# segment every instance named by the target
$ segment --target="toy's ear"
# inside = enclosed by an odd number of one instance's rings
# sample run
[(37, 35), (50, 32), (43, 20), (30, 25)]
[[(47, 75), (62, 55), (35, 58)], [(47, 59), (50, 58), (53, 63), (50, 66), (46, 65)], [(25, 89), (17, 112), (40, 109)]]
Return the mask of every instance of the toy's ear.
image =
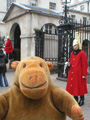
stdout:
[(50, 72), (53, 68), (53, 66), (52, 62), (46, 62), (46, 64), (48, 65)]
[(17, 66), (18, 65), (20, 61), (13, 61), (11, 64), (11, 68), (15, 70), (16, 70)]

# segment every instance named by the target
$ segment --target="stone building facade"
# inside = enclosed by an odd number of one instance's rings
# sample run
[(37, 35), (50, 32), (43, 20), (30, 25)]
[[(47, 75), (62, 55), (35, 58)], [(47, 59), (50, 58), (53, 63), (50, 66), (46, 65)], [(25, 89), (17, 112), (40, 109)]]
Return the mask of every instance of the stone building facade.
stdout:
[[(39, 31), (42, 27), (44, 32), (46, 29), (46, 25), (45, 27), (46, 24), (48, 28), (47, 29), (52, 29), (52, 32), (55, 31), (55, 30), (60, 23), (59, 22), (64, 16), (62, 6), (63, 6), (62, 1), (63, 0), (44, 0), (46, 1), (40, 0), (12, 0), (10, 4), (11, 4), (11, 8), (7, 7), (7, 3), (11, 1), (9, 0), (0, 0), (0, 4), (2, 4), (2, 7), (0, 7), (0, 28), (1, 26), (0, 34), (1, 36), (5, 36), (5, 41), (8, 34), (12, 42), (13, 47), (15, 48), (19, 48), (20, 50), (20, 58), (22, 59), (25, 57), (30, 56), (34, 56), (35, 54), (35, 29), (39, 29)], [(75, 19), (80, 20), (78, 19), (83, 19), (83, 17), (85, 17), (89, 20), (90, 13), (85, 11), (86, 12), (82, 12), (78, 9), (79, 10), (72, 9), (75, 8), (76, 6), (74, 7), (75, 3), (72, 5), (70, 5), (69, 15), (72, 17), (73, 16), (75, 16)], [(87, 1), (85, 0), (84, 4), (86, 5)], [(49, 28), (49, 25), (53, 26), (51, 27), (53, 28)], [(78, 4), (76, 5), (78, 6), (80, 5)], [(2, 20), (3, 18), (3, 22)], [(12, 3), (13, 2), (15, 3)]]
[[(16, 47), (17, 48), (19, 48), (21, 52), (21, 56), (20, 56), (22, 60), (24, 57), (31, 56), (35, 56), (35, 30), (33, 29), (38, 29), (40, 30), (43, 26), (43, 29), (45, 24), (49, 24), (55, 27), (59, 25), (59, 21), (62, 16), (55, 12), (51, 10), (46, 9), (42, 8), (44, 9), (37, 7), (30, 7), (30, 6), (17, 3), (13, 3), (9, 10), (5, 16), (3, 20), (5, 22), (6, 30), (6, 34), (5, 36), (9, 35), (13, 45), (15, 48), (15, 43), (17, 44)], [(19, 44), (20, 46), (17, 45)]]

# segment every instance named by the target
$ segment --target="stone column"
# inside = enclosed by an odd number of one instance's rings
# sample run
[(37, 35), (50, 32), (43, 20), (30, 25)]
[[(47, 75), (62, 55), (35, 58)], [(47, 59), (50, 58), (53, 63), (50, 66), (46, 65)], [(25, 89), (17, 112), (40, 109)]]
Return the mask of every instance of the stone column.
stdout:
[(21, 59), (26, 58), (24, 57), (35, 56), (35, 37), (34, 36), (30, 36), (29, 38), (29, 36), (23, 37), (21, 35)]

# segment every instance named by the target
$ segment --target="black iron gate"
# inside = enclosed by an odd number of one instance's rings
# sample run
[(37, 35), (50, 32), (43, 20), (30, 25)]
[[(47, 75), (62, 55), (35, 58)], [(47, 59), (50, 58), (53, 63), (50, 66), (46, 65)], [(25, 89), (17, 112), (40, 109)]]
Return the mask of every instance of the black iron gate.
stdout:
[(35, 56), (37, 56), (43, 58), (44, 48), (44, 33), (41, 31), (35, 31), (36, 35), (35, 44)]
[(65, 62), (69, 60), (71, 51), (72, 51), (72, 47), (73, 35), (73, 28), (72, 30), (73, 26), (72, 24), (66, 24), (62, 25), (62, 23), (59, 27), (58, 25), (59, 31), (58, 37), (59, 35), (58, 40), (58, 76), (61, 80), (62, 77), (65, 77), (64, 70), (64, 66)]
[[(40, 57), (46, 60), (46, 61), (50, 61), (53, 62), (54, 65), (58, 67), (58, 78), (62, 79), (61, 78), (61, 77), (64, 78), (66, 77), (67, 79), (68, 71), (66, 71), (66, 76), (62, 73), (64, 73), (64, 68), (65, 62), (69, 60), (71, 51), (72, 51), (73, 47), (72, 48), (72, 43), (75, 38), (75, 32), (78, 32), (81, 44), (82, 42), (82, 45), (84, 40), (83, 50), (86, 52), (88, 58), (89, 66), (90, 64), (90, 41), (89, 43), (90, 39), (90, 26), (89, 22), (81, 21), (79, 22), (81, 23), (72, 23), (74, 22), (70, 23), (63, 24), (59, 26), (58, 27), (58, 34), (47, 34), (41, 31), (37, 31), (36, 34), (35, 51), (35, 55)], [(88, 41), (88, 43), (84, 42), (87, 41)], [(88, 46), (85, 45), (88, 44)]]
[[(74, 24), (73, 31), (73, 36), (75, 39), (75, 32), (77, 31), (79, 33), (80, 43), (83, 43), (81, 45), (83, 50), (84, 50), (87, 56), (89, 62), (90, 60), (90, 43), (89, 45), (90, 37), (90, 22), (89, 22), (85, 20), (84, 21), (80, 20), (80, 23), (75, 22), (77, 23), (72, 23)], [(87, 46), (87, 47), (86, 48), (86, 46)]]
[[(63, 75), (64, 71), (65, 62), (69, 60), (71, 51), (72, 51), (73, 47), (72, 48), (72, 43), (75, 38), (75, 34), (77, 31), (80, 39), (80, 43), (83, 45), (83, 40), (85, 45), (83, 46), (82, 47), (83, 49), (86, 53), (88, 60), (90, 66), (90, 46), (89, 42), (88, 43), (84, 41), (86, 41), (90, 41), (90, 26), (89, 22), (85, 21), (82, 22), (80, 19), (80, 23), (76, 23), (78, 22), (74, 23), (72, 22), (71, 24), (67, 23), (59, 26), (59, 32), (58, 36), (59, 34), (58, 45), (58, 79), (61, 79), (66, 77), (67, 79), (68, 72), (67, 70), (65, 75), (64, 73)], [(86, 48), (85, 43), (89, 44), (86, 46), (89, 48)]]
[(41, 31), (37, 31), (36, 33), (35, 48), (35, 55), (40, 57), (44, 59), (45, 61), (49, 61), (53, 62), (54, 65), (57, 64), (58, 58), (58, 35), (56, 34), (49, 34)]

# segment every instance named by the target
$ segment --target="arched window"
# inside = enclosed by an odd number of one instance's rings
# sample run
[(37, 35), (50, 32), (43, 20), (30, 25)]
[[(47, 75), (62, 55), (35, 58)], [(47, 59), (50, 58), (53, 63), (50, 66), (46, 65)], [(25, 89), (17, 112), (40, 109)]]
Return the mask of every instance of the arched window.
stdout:
[(49, 34), (57, 34), (57, 30), (56, 26), (55, 26), (52, 24), (46, 24), (42, 27), (42, 31)]
[(17, 1), (15, 0), (7, 0), (7, 11), (9, 9), (12, 3), (13, 2)]

